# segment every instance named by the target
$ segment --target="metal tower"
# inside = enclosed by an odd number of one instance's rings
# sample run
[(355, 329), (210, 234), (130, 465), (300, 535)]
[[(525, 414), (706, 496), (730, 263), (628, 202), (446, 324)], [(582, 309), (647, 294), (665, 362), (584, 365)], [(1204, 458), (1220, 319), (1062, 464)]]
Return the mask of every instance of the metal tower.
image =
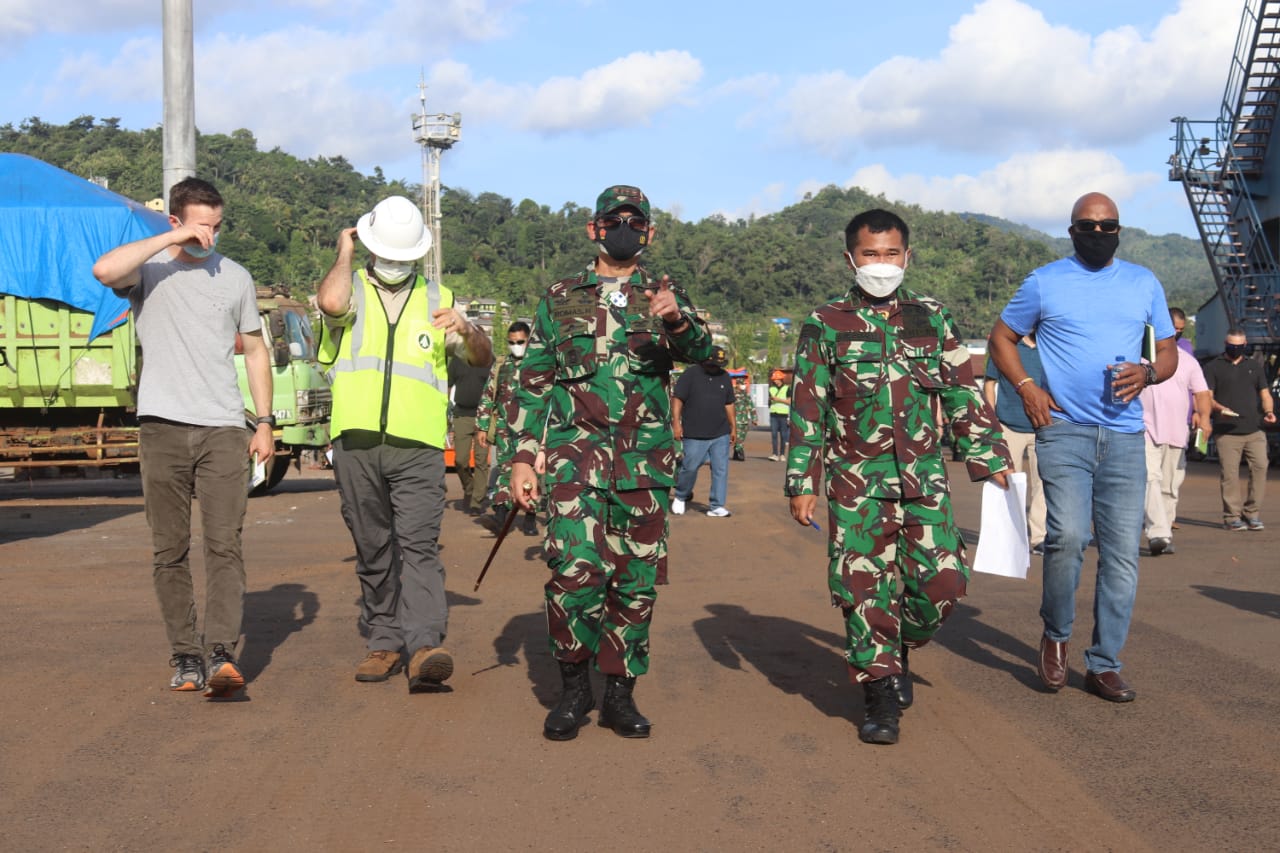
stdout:
[(432, 249), (423, 260), (423, 274), (430, 281), (439, 281), (442, 270), (441, 238), (440, 179), (440, 161), (442, 153), (453, 146), (460, 139), (461, 113), (426, 113), (426, 80), (419, 80), (421, 111), (412, 117), (415, 141), (421, 145), (423, 169), (422, 204), (423, 217), (432, 234)]

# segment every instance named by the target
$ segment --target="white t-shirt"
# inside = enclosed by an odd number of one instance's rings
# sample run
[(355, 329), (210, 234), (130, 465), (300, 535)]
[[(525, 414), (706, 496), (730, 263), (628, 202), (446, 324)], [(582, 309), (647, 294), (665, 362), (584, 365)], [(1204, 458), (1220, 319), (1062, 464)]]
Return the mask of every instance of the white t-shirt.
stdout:
[(166, 248), (150, 259), (141, 267), (141, 282), (128, 292), (143, 353), (137, 414), (202, 426), (245, 426), (245, 402), (238, 385), (234, 361), (235, 333), (261, 331), (253, 280), (245, 268), (217, 253), (192, 265), (173, 259)]

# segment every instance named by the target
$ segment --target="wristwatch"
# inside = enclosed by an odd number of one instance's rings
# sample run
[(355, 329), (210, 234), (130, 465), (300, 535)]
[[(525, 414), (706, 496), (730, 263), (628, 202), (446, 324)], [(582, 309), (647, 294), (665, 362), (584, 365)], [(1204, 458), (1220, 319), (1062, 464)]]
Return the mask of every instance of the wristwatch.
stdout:
[(1152, 386), (1158, 383), (1158, 379), (1156, 369), (1153, 364), (1148, 363), (1143, 365), (1145, 372), (1145, 386)]
[(255, 426), (260, 426), (266, 424), (273, 428), (277, 425), (275, 415), (269, 415), (267, 416), (260, 417), (255, 420)]

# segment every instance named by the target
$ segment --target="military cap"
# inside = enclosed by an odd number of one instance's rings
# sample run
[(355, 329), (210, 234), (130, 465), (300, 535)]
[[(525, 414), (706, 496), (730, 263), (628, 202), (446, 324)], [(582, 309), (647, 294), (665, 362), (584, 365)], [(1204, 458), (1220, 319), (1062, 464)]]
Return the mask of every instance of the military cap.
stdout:
[(604, 190), (597, 198), (595, 209), (595, 216), (605, 215), (623, 207), (632, 207), (638, 210), (647, 218), (650, 214), (650, 206), (649, 201), (642, 191), (637, 187), (625, 185), (615, 185)]

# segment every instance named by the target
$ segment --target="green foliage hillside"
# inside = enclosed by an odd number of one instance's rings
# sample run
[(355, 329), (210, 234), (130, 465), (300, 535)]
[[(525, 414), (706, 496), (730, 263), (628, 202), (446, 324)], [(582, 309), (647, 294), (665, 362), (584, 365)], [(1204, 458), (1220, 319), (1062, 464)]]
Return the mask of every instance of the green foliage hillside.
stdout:
[[(844, 295), (853, 278), (843, 259), (843, 227), (853, 214), (874, 205), (896, 210), (910, 224), (914, 260), (908, 274), (909, 285), (948, 304), (966, 337), (984, 338), (996, 316), (1028, 271), (1070, 251), (1069, 243), (989, 217), (946, 214), (892, 202), (860, 190), (829, 187), (775, 214), (731, 221), (716, 215), (693, 224), (656, 210), (658, 237), (648, 253), (647, 266), (686, 285), (697, 305), (709, 309), (739, 332), (745, 328), (761, 333), (769, 317), (804, 317), (815, 305)], [(201, 134), (197, 142), (197, 173), (216, 184), (228, 202), (220, 250), (245, 265), (260, 283), (287, 286), (295, 296), (309, 296), (333, 260), (336, 235), (387, 194), (418, 196), (419, 187), (357, 172), (342, 156), (301, 160), (278, 149), (260, 151), (250, 130), (238, 130), (229, 135)], [(516, 202), (497, 193), (448, 188), (442, 195), (444, 281), (461, 295), (495, 297), (509, 302), (518, 314), (528, 314), (544, 286), (583, 267), (594, 254), (584, 235), (590, 209), (570, 200), (556, 208), (528, 199)], [(111, 190), (142, 201), (159, 196), (162, 184), (162, 139), (160, 130), (121, 130), (118, 120), (83, 116), (61, 127), (33, 118), (0, 126), (0, 151), (26, 153), (82, 176), (107, 178)], [(1121, 253), (1158, 271), (1172, 298), (1193, 309), (1212, 291), (1207, 269), (1197, 242), (1177, 236), (1156, 237), (1126, 228)], [(582, 199), (594, 199), (598, 187), (566, 187)]]

